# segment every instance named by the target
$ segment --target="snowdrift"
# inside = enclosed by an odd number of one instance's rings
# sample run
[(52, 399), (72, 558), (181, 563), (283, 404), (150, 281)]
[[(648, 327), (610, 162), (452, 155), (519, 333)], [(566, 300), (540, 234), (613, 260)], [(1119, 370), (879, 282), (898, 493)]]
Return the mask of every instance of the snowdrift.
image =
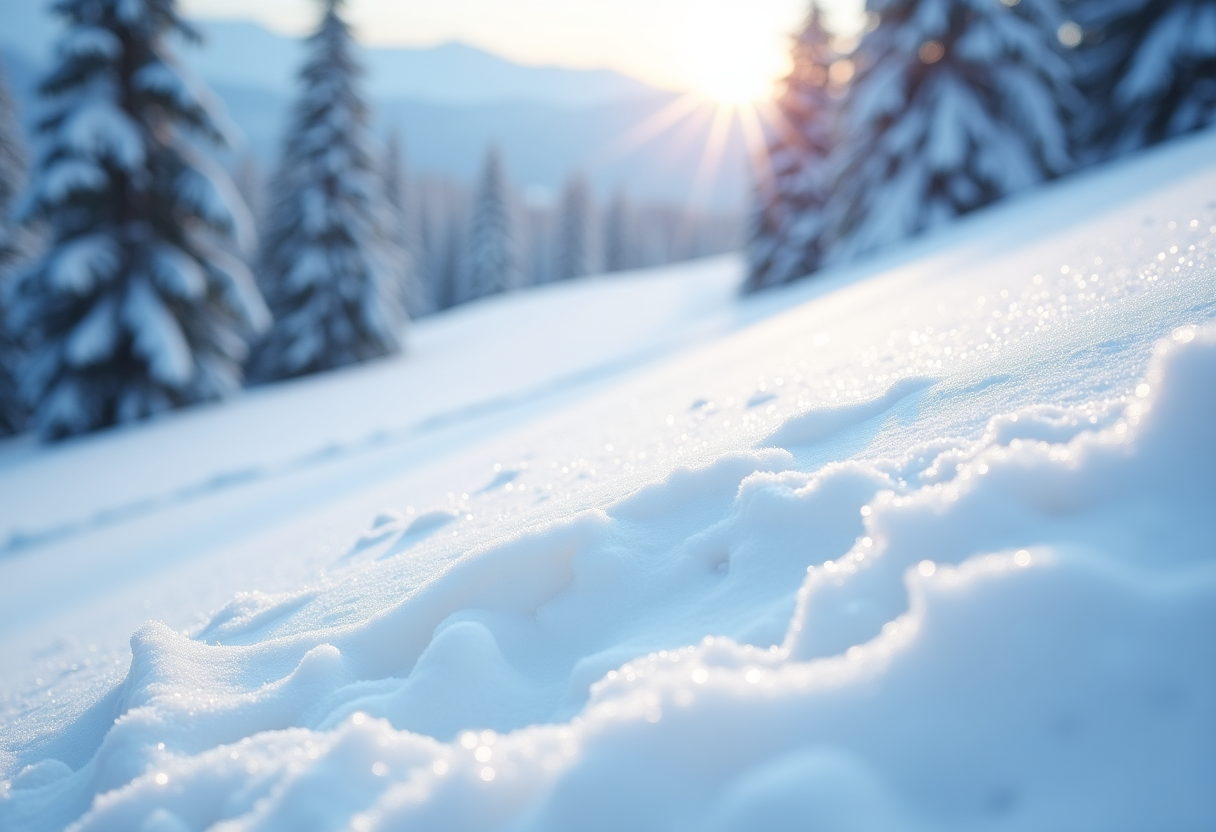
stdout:
[[(8, 489), (31, 482), (30, 510), (60, 533), (10, 548), (0, 566), (5, 601), (32, 585), (28, 620), (0, 619), (6, 666), (0, 828), (19, 830), (786, 830), (1207, 830), (1216, 824), (1216, 515), (1211, 510), (1216, 459), (1216, 165), (1216, 137), (1203, 136), (978, 218), (963, 237), (867, 275), (865, 267), (735, 310), (709, 305), (695, 323), (673, 312), (680, 338), (651, 338), (649, 361), (628, 341), (586, 353), (593, 381), (548, 355), (479, 384), (503, 391), (561, 365), (531, 400), (460, 422), (418, 427), (418, 411), (370, 444), (325, 445), (346, 419), (302, 419), (271, 448), (225, 446), (225, 466), (260, 457), (255, 473), (182, 498), (180, 488), (209, 472), (204, 445), (242, 427), (235, 413), (328, 411), (338, 390), (374, 431), (384, 387), (426, 370), (427, 357), (306, 383), (207, 412), (42, 453), (10, 447)], [(628, 328), (628, 280), (486, 306), (456, 341), (494, 322), (507, 339), (544, 344), (545, 316), (529, 331), (510, 322), (529, 303), (554, 302), (591, 320), (611, 309)], [(94, 505), (45, 507), (50, 471), (102, 483), (127, 459), (154, 472), (140, 485), (120, 484), (143, 509), (110, 517)], [(191, 473), (168, 472), (149, 453), (180, 454)], [(141, 595), (165, 610), (137, 628)], [(63, 575), (72, 567), (103, 577), (93, 589)], [(469, 402), (457, 379), (437, 397)], [(179, 497), (156, 502), (167, 482)]]

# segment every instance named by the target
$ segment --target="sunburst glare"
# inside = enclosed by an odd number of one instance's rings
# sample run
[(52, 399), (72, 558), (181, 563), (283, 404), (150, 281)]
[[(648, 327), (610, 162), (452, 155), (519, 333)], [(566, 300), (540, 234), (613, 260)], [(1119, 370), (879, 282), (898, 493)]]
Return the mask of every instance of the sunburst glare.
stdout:
[(661, 108), (598, 153), (591, 166), (596, 167), (665, 137), (682, 145), (691, 139), (700, 144), (698, 165), (688, 200), (693, 207), (706, 198), (713, 189), (727, 160), (725, 149), (732, 135), (741, 138), (754, 165), (753, 175), (760, 184), (768, 177), (764, 124), (772, 122), (774, 115), (767, 105), (791, 67), (789, 45), (785, 35), (775, 36), (773, 22), (741, 3), (711, 1), (688, 5), (680, 26), (682, 37), (673, 47), (691, 89)]
[(769, 97), (775, 81), (789, 71), (788, 47), (774, 32), (766, 19), (744, 4), (732, 3), (707, 3), (699, 6), (687, 17), (686, 36), (678, 47), (681, 59), (698, 93), (719, 103), (734, 105), (759, 101)]

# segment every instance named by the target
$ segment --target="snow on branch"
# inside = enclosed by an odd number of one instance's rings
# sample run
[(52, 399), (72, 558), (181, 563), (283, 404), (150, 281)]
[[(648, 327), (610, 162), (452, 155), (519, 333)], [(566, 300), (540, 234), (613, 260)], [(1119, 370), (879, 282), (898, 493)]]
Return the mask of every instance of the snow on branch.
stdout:
[[(74, 194), (103, 190), (108, 183), (109, 179), (105, 171), (93, 162), (74, 158), (61, 158), (50, 163), (37, 183), (36, 189), (30, 193), (34, 203), (52, 204), (64, 201)], [(35, 206), (30, 206), (24, 214)]]
[(184, 387), (192, 378), (194, 371), (191, 349), (177, 320), (144, 279), (132, 280), (122, 311), (124, 321), (133, 333), (135, 349), (148, 363), (151, 376), (161, 382), (174, 387)]
[(211, 226), (233, 235), (239, 248), (243, 251), (250, 251), (257, 242), (252, 216), (232, 181), (219, 166), (201, 154), (187, 153), (182, 149), (184, 154), (188, 156), (188, 166), (184, 167), (176, 181), (176, 195), (181, 204), (197, 214), (199, 218)]
[(166, 243), (157, 243), (152, 252), (152, 271), (156, 284), (172, 296), (185, 300), (199, 300), (206, 294), (206, 278), (203, 270), (196, 259), (176, 246)]
[(117, 273), (121, 260), (120, 251), (114, 239), (109, 235), (98, 233), (78, 238), (62, 245), (51, 260), (47, 272), (50, 284), (56, 289), (69, 291), (83, 296), (93, 291), (96, 285), (107, 281)]
[(111, 32), (101, 27), (89, 26), (82, 26), (66, 33), (57, 44), (57, 50), (62, 59), (87, 59), (91, 58), (116, 59), (122, 53), (122, 47), (118, 38)]
[(113, 297), (106, 297), (96, 304), (76, 326), (67, 340), (65, 351), (65, 357), (70, 365), (84, 367), (105, 360), (113, 354), (120, 330), (116, 304)]
[(62, 146), (84, 157), (106, 160), (129, 173), (144, 165), (146, 158), (144, 141), (138, 126), (128, 115), (111, 102), (98, 99), (80, 107), (69, 116), (59, 136)]

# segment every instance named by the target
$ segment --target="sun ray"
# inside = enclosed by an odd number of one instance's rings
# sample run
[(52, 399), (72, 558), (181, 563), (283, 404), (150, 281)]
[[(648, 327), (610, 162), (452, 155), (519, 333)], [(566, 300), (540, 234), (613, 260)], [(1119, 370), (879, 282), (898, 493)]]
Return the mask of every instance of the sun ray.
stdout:
[(795, 130), (793, 125), (786, 116), (784, 112), (775, 101), (762, 101), (754, 105), (755, 112), (762, 125), (767, 125), (781, 135), (785, 135)]
[[(590, 167), (603, 169), (615, 165), (619, 159), (650, 143), (659, 144), (658, 164), (694, 165), (685, 203), (692, 209), (701, 209), (713, 196), (721, 180), (728, 150), (736, 148), (740, 140), (746, 149), (754, 181), (762, 188), (773, 179), (772, 164), (767, 151), (767, 137), (774, 126), (763, 105), (774, 92), (774, 79), (783, 74), (784, 51), (765, 37), (739, 38), (740, 32), (749, 32), (755, 21), (751, 13), (738, 15), (697, 15), (695, 21), (699, 27), (689, 30), (691, 36), (683, 46), (680, 58), (695, 80), (695, 90), (679, 95), (608, 141), (591, 157)], [(739, 118), (739, 136), (735, 135), (735, 118)]]
[(695, 176), (689, 199), (689, 205), (695, 208), (700, 201), (705, 198), (718, 174), (736, 109), (735, 105), (723, 103), (717, 106), (712, 123)]
[(686, 93), (654, 113), (596, 153), (592, 165), (603, 165), (636, 149), (677, 124), (706, 103), (704, 97), (691, 93)]
[(703, 101), (701, 105), (686, 118), (671, 129), (664, 139), (666, 155), (681, 159), (685, 153), (695, 152), (694, 147), (700, 145), (713, 123), (716, 107), (712, 102)]
[(768, 187), (774, 175), (762, 124), (755, 105), (745, 104), (737, 109), (743, 138), (760, 186)]

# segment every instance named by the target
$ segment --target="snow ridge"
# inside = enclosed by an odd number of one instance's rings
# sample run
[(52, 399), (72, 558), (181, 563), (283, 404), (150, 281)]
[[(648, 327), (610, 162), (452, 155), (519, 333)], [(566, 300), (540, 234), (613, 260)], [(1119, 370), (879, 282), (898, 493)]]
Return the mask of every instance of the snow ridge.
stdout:
[[(852, 462), (800, 474), (787, 450), (763, 450), (674, 475), (600, 512), (591, 512), (472, 554), (386, 612), (361, 623), (288, 624), (311, 607), (340, 607), (342, 591), (242, 600), (216, 617), (201, 641), (151, 623), (134, 635), (132, 670), (105, 709), (76, 726), (83, 742), (96, 719), (115, 720), (79, 771), (44, 762), (14, 778), (0, 811), (24, 828), (55, 828), (87, 807), (89, 794), (109, 792), (74, 829), (137, 828), (155, 815), (195, 829), (227, 820), (248, 829), (329, 828), (298, 814), (310, 781), (340, 776), (347, 797), (313, 809), (358, 828), (427, 827), (553, 829), (622, 824), (642, 810), (650, 828), (681, 828), (712, 820), (721, 829), (743, 829), (756, 811), (782, 818), (801, 805), (814, 817), (848, 819), (854, 829), (883, 818), (895, 828), (1037, 828), (1065, 817), (1096, 818), (1120, 830), (1152, 817), (1178, 829), (1201, 828), (1216, 812), (1199, 783), (1212, 774), (1202, 740), (1215, 725), (1216, 670), (1188, 659), (1198, 645), (1215, 643), (1216, 570), (1202, 547), (1216, 530), (1195, 479), (1216, 463), (1216, 443), (1207, 427), (1216, 411), (1216, 330), (1181, 329), (1163, 346), (1134, 403), (1100, 430), (1083, 430), (1063, 443), (1008, 438), (1014, 421), (1029, 435), (1044, 429), (1034, 408), (993, 421), (986, 440), (939, 481), (940, 460), (892, 471)], [(1012, 752), (1005, 761), (967, 752), (972, 730)], [(1092, 786), (1060, 792), (1055, 771), (1093, 768)], [(633, 800), (613, 806), (596, 785), (609, 773)], [(939, 757), (932, 767), (911, 766), (903, 757), (928, 743)], [(645, 757), (662, 762), (638, 780), (626, 761)], [(970, 807), (952, 821), (934, 808), (943, 800)], [(1094, 623), (1061, 631), (1051, 623), (1064, 614)], [(1142, 755), (1134, 743), (1173, 749), (1167, 759)], [(1109, 787), (1147, 781), (1162, 791), (1146, 791)], [(711, 752), (718, 742), (732, 743), (729, 761)], [(374, 545), (390, 549), (407, 528)], [(1104, 652), (1118, 638), (1124, 653)], [(990, 720), (991, 707), (1012, 718)]]

